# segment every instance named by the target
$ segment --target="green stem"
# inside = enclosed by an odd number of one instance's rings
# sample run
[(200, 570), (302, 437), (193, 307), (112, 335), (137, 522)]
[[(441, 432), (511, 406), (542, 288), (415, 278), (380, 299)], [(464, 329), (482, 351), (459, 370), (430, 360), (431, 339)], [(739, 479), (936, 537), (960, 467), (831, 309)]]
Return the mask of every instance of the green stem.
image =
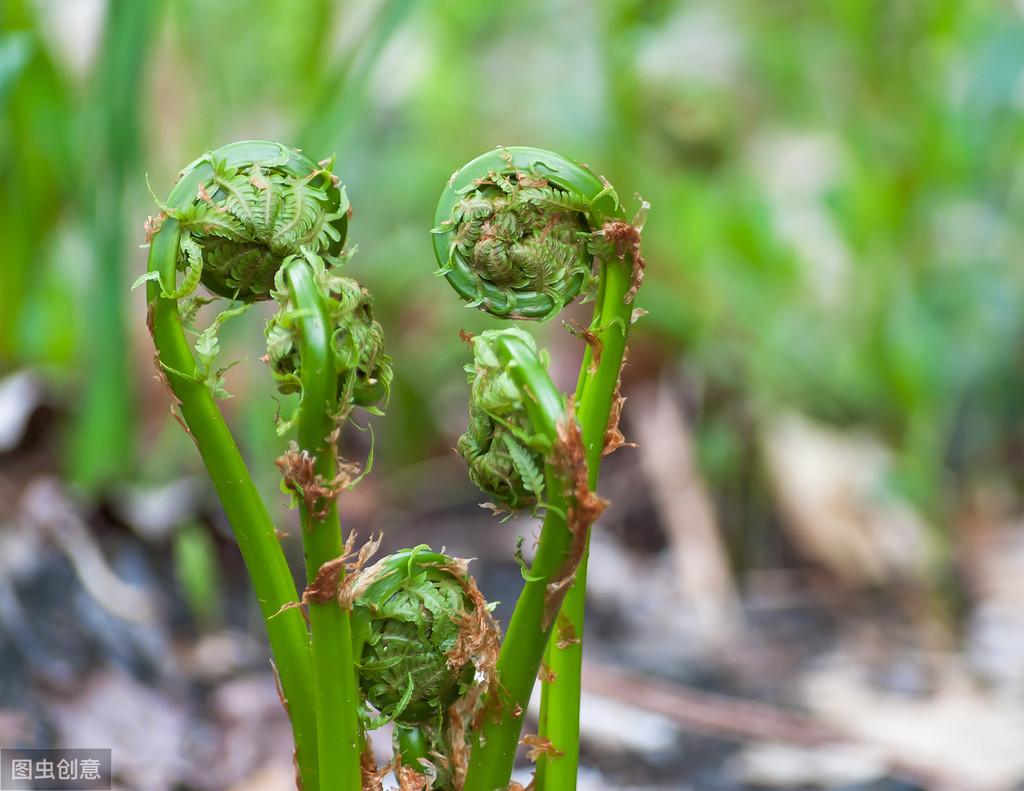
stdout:
[[(349, 613), (332, 600), (323, 603), (309, 602), (315, 706), (317, 724), (320, 786), (324, 791), (361, 791), (360, 755), (362, 743), (358, 714), (359, 696), (356, 681)], [(285, 276), (293, 302), (299, 313), (302, 392), (298, 429), (299, 448), (314, 458), (314, 472), (327, 482), (335, 479), (337, 462), (334, 444), (335, 414), (337, 410), (337, 374), (331, 343), (331, 328), (326, 315), (324, 300), (313, 277), (313, 272), (304, 260), (294, 259), (285, 267)], [(333, 499), (327, 505), (327, 513), (321, 518), (311, 512), (299, 498), (307, 577), (310, 583), (315, 579), (322, 565), (343, 555), (343, 547), (337, 507)]]
[[(564, 480), (550, 464), (545, 464), (545, 489), (549, 506), (534, 560), (508, 626), (497, 664), (500, 704), (494, 716), (487, 716), (483, 730), (472, 734), (472, 750), (465, 791), (490, 791), (507, 788), (514, 761), (525, 711), (540, 667), (551, 626), (543, 627), (547, 585), (554, 581), (568, 554), (572, 539), (564, 518), (567, 505)], [(564, 400), (535, 356), (520, 339), (504, 337), (498, 350), (502, 362), (509, 362), (508, 369), (518, 385), (532, 395), (525, 401), (533, 430), (555, 441), (558, 422), (567, 418)]]
[(331, 150), (331, 141), (335, 142), (346, 133), (349, 120), (354, 117), (365, 92), (365, 86), (384, 49), (416, 4), (411, 0), (386, 0), (380, 7), (356, 48), (343, 54), (339, 62), (331, 70), (317, 91), (317, 99), (310, 105), (314, 110), (298, 128), (296, 139), (305, 150)]
[[(179, 403), (183, 419), (198, 448), (231, 525), (260, 606), (292, 725), (297, 761), (304, 791), (316, 791), (320, 788), (317, 772), (316, 723), (313, 702), (313, 670), (310, 658), (309, 636), (302, 614), (296, 609), (281, 611), (283, 606), (298, 599), (293, 579), (273, 525), (213, 396), (198, 374), (195, 360), (183, 329), (176, 300), (161, 297), (161, 283), (151, 282), (148, 287), (151, 327), (158, 360)], [(181, 228), (174, 219), (167, 219), (152, 241), (148, 269), (160, 272), (163, 283), (173, 288)]]
[(125, 191), (128, 173), (136, 173), (139, 156), (139, 103), (149, 41), (156, 26), (160, 3), (117, 0), (108, 4), (101, 59), (96, 80), (93, 119), (97, 141), (96, 169), (83, 196), (91, 216), (93, 242), (94, 270), (87, 337), (90, 341), (83, 352), (89, 356), (81, 411), (76, 420), (69, 448), (69, 476), (87, 491), (102, 488), (133, 467), (133, 451), (130, 431), (134, 418), (132, 382), (124, 349), (128, 346), (123, 285), (126, 275)]
[(413, 725), (395, 723), (394, 729), (401, 765), (412, 767), (416, 771), (424, 775), (427, 771), (427, 767), (420, 760), (430, 761), (428, 740), (421, 727)]
[[(588, 170), (550, 151), (525, 147), (513, 147), (483, 154), (457, 170), (442, 192), (435, 215), (434, 250), (442, 272), (462, 298), (499, 318), (547, 318), (555, 307), (576, 295), (570, 287), (562, 298), (521, 289), (512, 301), (508, 293), (479, 276), (472, 261), (458, 251), (458, 220), (452, 219), (461, 195), (499, 174), (511, 175), (533, 174), (586, 205), (585, 218), (597, 241), (607, 245), (601, 252), (598, 304), (591, 327), (597, 342), (586, 350), (575, 400), (589, 469), (590, 489), (595, 485), (633, 309), (625, 300), (631, 286), (632, 260), (615, 260), (613, 250), (630, 245), (637, 230), (628, 233), (623, 208), (611, 186)], [(557, 506), (547, 512), (534, 565), (516, 605), (499, 657), (499, 679), (508, 704), (496, 708), (481, 734), (476, 734), (466, 786), (467, 791), (492, 791), (507, 788), (522, 722), (521, 708), (525, 708), (552, 629), (541, 629), (546, 587), (572, 544), (555, 498), (565, 503), (564, 481), (551, 481), (551, 470), (546, 468), (548, 500)], [(578, 644), (563, 651), (551, 646), (550, 659), (567, 677), (566, 689), (558, 691), (559, 701), (546, 695), (541, 708), (542, 734), (550, 737), (554, 747), (569, 757), (538, 764), (538, 776), (542, 784), (549, 765), (562, 764), (561, 775), (572, 779), (550, 785), (552, 791), (574, 788), (578, 755), (579, 669), (580, 657)], [(586, 551), (573, 589), (559, 633), (567, 637), (570, 628), (582, 633)]]
[[(585, 552), (576, 573), (576, 577), (563, 602), (555, 630), (549, 639), (545, 659), (555, 681), (542, 684), (540, 735), (549, 739), (561, 756), (553, 759), (542, 756), (537, 763), (536, 791), (573, 791), (576, 787), (579, 756), (579, 719), (581, 686), (582, 640), (584, 631), (585, 593), (589, 550)], [(601, 341), (601, 353), (596, 369), (591, 372), (595, 354), (589, 345), (585, 353), (575, 398), (588, 467), (588, 482), (591, 490), (596, 490), (610, 412), (618, 384), (633, 307), (624, 300), (631, 283), (631, 267), (615, 259), (602, 263), (601, 284), (590, 329)], [(563, 635), (567, 638), (560, 649), (558, 644)]]

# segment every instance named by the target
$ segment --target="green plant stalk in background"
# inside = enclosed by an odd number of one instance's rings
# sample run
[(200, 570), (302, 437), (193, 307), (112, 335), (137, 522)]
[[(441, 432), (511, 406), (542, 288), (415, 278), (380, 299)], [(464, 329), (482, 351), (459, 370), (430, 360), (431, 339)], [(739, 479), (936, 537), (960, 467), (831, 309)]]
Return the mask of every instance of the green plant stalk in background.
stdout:
[(107, 7), (102, 57), (95, 89), (93, 123), (99, 155), (96, 170), (80, 197), (88, 205), (92, 226), (94, 265), (92, 309), (87, 318), (89, 331), (82, 335), (90, 340), (81, 352), (90, 356), (81, 413), (72, 433), (70, 451), (70, 478), (88, 490), (110, 483), (114, 478), (132, 467), (133, 452), (130, 434), (133, 410), (129, 357), (123, 352), (128, 345), (123, 284), (125, 277), (125, 195), (127, 174), (137, 172), (140, 149), (138, 108), (149, 40), (156, 25), (160, 3), (154, 1), (116, 0)]
[[(318, 725), (319, 783), (323, 790), (359, 791), (361, 787), (360, 757), (362, 741), (358, 716), (359, 696), (353, 660), (352, 634), (348, 610), (342, 608), (333, 596), (326, 602), (308, 602), (312, 649), (312, 660), (316, 718)], [(299, 450), (312, 456), (314, 473), (329, 482), (335, 478), (337, 465), (335, 443), (336, 415), (338, 411), (337, 372), (331, 347), (331, 326), (326, 316), (323, 300), (308, 263), (304, 259), (294, 258), (285, 267), (284, 274), (294, 306), (299, 312), (302, 394), (298, 422)], [(299, 497), (307, 580), (312, 583), (323, 565), (340, 557), (344, 553), (336, 501), (331, 498), (321, 519)]]
[[(576, 786), (579, 756), (579, 723), (586, 584), (589, 550), (589, 533), (587, 547), (577, 569), (575, 579), (566, 596), (545, 652), (545, 662), (550, 672), (542, 683), (539, 735), (548, 739), (561, 756), (553, 759), (543, 755), (538, 758), (535, 791), (572, 791)], [(598, 296), (590, 329), (601, 343), (601, 354), (596, 370), (592, 374), (593, 347), (589, 344), (585, 351), (575, 398), (588, 469), (588, 485), (592, 491), (596, 491), (610, 413), (617, 390), (633, 308), (625, 299), (631, 285), (631, 262), (614, 259), (602, 260)]]
[(45, 265), (63, 219), (68, 216), (67, 206), (79, 183), (77, 150), (71, 145), (76, 136), (72, 124), (72, 88), (47, 47), (44, 35), (34, 23), (38, 8), (29, 0), (8, 0), (0, 6), (0, 136), (15, 156), (7, 157), (0, 171), (0, 216), (4, 216), (4, 287), (0, 292), (0, 357), (6, 370), (25, 363), (67, 366), (75, 357), (75, 339), (81, 335), (68, 321), (68, 305), (84, 304), (74, 283), (63, 286)]
[(312, 109), (296, 129), (296, 143), (307, 150), (323, 150), (339, 143), (339, 137), (345, 137), (349, 123), (365, 100), (366, 85), (386, 46), (392, 40), (410, 13), (417, 5), (414, 0), (385, 0), (375, 13), (365, 32), (357, 39), (359, 46), (347, 51), (328, 69), (316, 91), (316, 97), (309, 105)]

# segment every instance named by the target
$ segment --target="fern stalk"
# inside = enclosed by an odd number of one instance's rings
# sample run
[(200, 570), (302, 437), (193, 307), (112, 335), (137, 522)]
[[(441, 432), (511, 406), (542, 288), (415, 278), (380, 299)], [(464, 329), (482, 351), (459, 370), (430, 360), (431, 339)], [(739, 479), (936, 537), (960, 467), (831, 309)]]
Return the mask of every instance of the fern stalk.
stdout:
[[(500, 683), (506, 692), (475, 739), (466, 786), (467, 791), (491, 791), (508, 786), (523, 715), (545, 652), (548, 666), (542, 707), (540, 732), (533, 742), (538, 761), (537, 787), (565, 791), (575, 787), (579, 747), (580, 664), (587, 546), (590, 524), (603, 506), (594, 494), (601, 457), (618, 426), (610, 426), (633, 308), (632, 302), (643, 275), (638, 228), (628, 222), (612, 187), (585, 168), (547, 150), (515, 147), (484, 154), (457, 171), (443, 192), (435, 217), (435, 252), (442, 274), (467, 303), (504, 320), (548, 319), (597, 283), (597, 305), (589, 329), (581, 332), (587, 344), (573, 405), (581, 430), (582, 482), (553, 474), (553, 442), (546, 451), (533, 446), (531, 458), (520, 440), (528, 440), (500, 400), (480, 400), (503, 391), (500, 376), (478, 367), (471, 400), (470, 429), (460, 440), (459, 449), (469, 464), (472, 479), (499, 504), (513, 508), (532, 504), (547, 508), (537, 553), (515, 608), (498, 663)], [(523, 340), (507, 329), (503, 358), (511, 363), (507, 372), (520, 380), (529, 369), (510, 353)], [(553, 582), (574, 580), (557, 622), (550, 611)], [(545, 486), (542, 500), (529, 473), (539, 459), (545, 462)], [(532, 421), (539, 419), (533, 397), (523, 399)], [(572, 508), (589, 512), (589, 521), (572, 517)], [(482, 376), (491, 377), (493, 388), (480, 391)], [(538, 382), (520, 382), (535, 394)]]
[[(256, 489), (214, 397), (201, 376), (183, 328), (176, 299), (161, 296), (165, 287), (173, 288), (181, 232), (176, 221), (168, 218), (150, 243), (149, 270), (159, 274), (159, 280), (150, 282), (147, 289), (150, 306), (150, 323), (158, 363), (177, 401), (184, 421), (197, 446), (235, 536), (263, 617), (292, 725), (298, 767), (304, 791), (319, 790), (317, 770), (317, 734), (313, 694), (313, 673), (308, 632), (302, 614), (296, 609), (281, 609), (298, 598), (295, 584), (265, 504)], [(191, 198), (202, 174), (197, 172), (193, 179), (180, 180), (169, 200)]]
[[(316, 718), (318, 725), (319, 784), (323, 790), (358, 791), (361, 787), (360, 756), (362, 743), (358, 714), (359, 696), (353, 659), (351, 626), (348, 612), (333, 597), (324, 602), (310, 601), (309, 605)], [(325, 481), (333, 481), (337, 471), (334, 416), (338, 411), (337, 372), (331, 347), (331, 326), (326, 316), (323, 298), (314, 281), (312, 271), (305, 260), (296, 258), (285, 266), (284, 273), (294, 305), (299, 314), (299, 347), (301, 358), (302, 399), (298, 416), (299, 449), (313, 458), (313, 471)], [(307, 581), (316, 580), (322, 566), (344, 554), (337, 505), (330, 497), (323, 515), (312, 512), (310, 505), (299, 498)]]
[[(549, 462), (544, 469), (547, 497), (547, 513), (536, 552), (506, 631), (497, 666), (500, 689), (497, 700), (491, 703), (493, 714), (485, 717), (484, 726), (471, 736), (472, 750), (465, 791), (491, 791), (508, 787), (524, 717), (552, 626), (544, 624), (548, 585), (555, 581), (569, 553), (572, 537), (566, 522), (567, 498), (559, 471)], [(498, 353), (516, 383), (528, 396), (524, 401), (533, 429), (548, 439), (553, 446), (557, 440), (558, 424), (568, 419), (565, 402), (534, 353), (518, 338), (504, 333), (499, 342)]]
[[(317, 627), (316, 668), (305, 618), (295, 606), (297, 591), (276, 532), (215, 399), (224, 397), (223, 368), (216, 368), (218, 326), (246, 309), (249, 302), (271, 298), (274, 287), (285, 288), (274, 267), (287, 267), (291, 296), (301, 301), (299, 356), (309, 367), (279, 374), (286, 380), (297, 379), (306, 393), (298, 420), (302, 445), (317, 457), (317, 472), (332, 480), (335, 456), (322, 450), (332, 430), (337, 398), (334, 358), (320, 290), (314, 286), (306, 254), (323, 267), (323, 258), (338, 260), (344, 243), (348, 205), (342, 186), (326, 169), (294, 150), (272, 142), (246, 141), (227, 145), (196, 160), (182, 172), (159, 216), (150, 220), (149, 272), (138, 281), (147, 283), (150, 327), (157, 353), (157, 366), (176, 398), (183, 423), (195, 441), (234, 532), (264, 618), (294, 736), (298, 779), (304, 791), (327, 789), (354, 791), (359, 788), (358, 745), (354, 743), (356, 708), (350, 638), (336, 631), (347, 623), (339, 607), (312, 607), (311, 622)], [(307, 537), (307, 569), (312, 583), (321, 564), (342, 554), (336, 512), (332, 509), (318, 526), (304, 513)], [(201, 282), (215, 294), (241, 300), (240, 305), (223, 310), (197, 338), (194, 350), (186, 337), (186, 324), (195, 320), (195, 308), (211, 300), (190, 296)], [(318, 751), (318, 737), (327, 749)]]
[[(555, 630), (549, 638), (545, 655), (545, 663), (550, 672), (542, 683), (539, 735), (547, 739), (561, 755), (554, 760), (543, 754), (538, 760), (535, 791), (571, 791), (575, 790), (578, 770), (580, 739), (579, 717), (581, 693), (582, 644), (584, 629), (586, 581), (589, 556), (589, 534), (586, 548), (577, 569), (575, 579), (563, 602)], [(600, 342), (602, 351), (595, 371), (590, 373), (593, 360), (593, 347), (588, 345), (584, 356), (575, 398), (587, 463), (589, 488), (596, 490), (612, 404), (615, 399), (632, 315), (632, 307), (625, 298), (631, 286), (631, 262), (609, 259), (601, 263), (600, 288), (590, 329)]]

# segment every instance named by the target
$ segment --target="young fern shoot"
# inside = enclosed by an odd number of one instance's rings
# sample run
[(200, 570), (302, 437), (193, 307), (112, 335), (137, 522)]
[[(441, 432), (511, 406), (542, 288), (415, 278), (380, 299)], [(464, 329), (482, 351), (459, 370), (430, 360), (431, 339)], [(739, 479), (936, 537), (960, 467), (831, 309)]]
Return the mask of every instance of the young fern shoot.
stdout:
[[(539, 353), (531, 337), (520, 329), (510, 328), (482, 333), (474, 339), (476, 381), (499, 369), (506, 382), (502, 405), (495, 415), (491, 445), (501, 441), (502, 431), (512, 426), (518, 438), (536, 451), (543, 468), (543, 484), (530, 484), (536, 499), (535, 508), (544, 513), (544, 521), (533, 562), (529, 569), (523, 564), (524, 585), (511, 618), (498, 661), (498, 685), (484, 705), (481, 728), (475, 730), (466, 788), (491, 788), (507, 786), (526, 707), (540, 667), (546, 640), (582, 555), (590, 526), (605, 505), (588, 488), (581, 433), (568, 401), (555, 387), (545, 369), (546, 355)], [(498, 500), (507, 489), (528, 491), (524, 465), (512, 463), (508, 477), (482, 480), (484, 492)], [(494, 409), (494, 403), (477, 404), (475, 387), (470, 411)]]
[[(149, 317), (159, 369), (177, 401), (183, 424), (195, 440), (235, 534), (263, 613), (295, 739), (297, 784), (306, 791), (358, 791), (362, 786), (360, 766), (362, 731), (358, 715), (361, 699), (356, 677), (348, 609), (307, 595), (309, 626), (294, 604), (298, 596), (274, 527), (215, 401), (225, 395), (221, 368), (216, 368), (218, 326), (256, 301), (276, 299), (280, 307), (267, 326), (268, 359), (281, 392), (301, 392), (298, 409), (282, 428), (297, 427), (298, 442), (278, 463), (301, 511), (309, 587), (317, 583), (323, 567), (343, 554), (334, 496), (353, 480), (350, 466), (337, 461), (338, 427), (356, 405), (369, 408), (386, 397), (391, 377), (390, 361), (382, 351), (380, 326), (373, 321), (368, 293), (336, 270), (343, 261), (349, 207), (343, 186), (331, 172), (331, 162), (316, 163), (294, 149), (273, 142), (247, 141), (231, 144), (204, 155), (184, 169), (159, 215), (146, 223), (150, 241), (149, 272), (137, 281), (148, 283)], [(194, 295), (200, 283), (215, 296), (230, 301), (190, 347), (187, 337), (199, 308), (216, 300)]]
[[(340, 273), (350, 204), (329, 162), (315, 163), (297, 151), (272, 142), (249, 141), (225, 146), (196, 160), (184, 170), (159, 215), (146, 223), (151, 246), (146, 282), (158, 368), (176, 399), (182, 422), (196, 442), (236, 536), (261, 607), (295, 739), (297, 784), (304, 791), (355, 791), (380, 788), (381, 775), (393, 767), (403, 787), (454, 791), (464, 785), (471, 730), (479, 726), (484, 694), (496, 688), (497, 627), (464, 561), (419, 547), (398, 552), (366, 568), (379, 540), (354, 551), (354, 535), (343, 546), (336, 497), (369, 471), (373, 452), (363, 468), (338, 456), (339, 431), (357, 408), (376, 415), (389, 395), (393, 372), (367, 289)], [(307, 584), (300, 600), (273, 525), (216, 402), (226, 394), (217, 333), (224, 322), (263, 300), (274, 300), (278, 308), (265, 325), (266, 361), (280, 394), (299, 396), (294, 410), (277, 421), (280, 434), (294, 432), (295, 440), (277, 462), (284, 488), (300, 512)], [(378, 771), (364, 734), (388, 721), (395, 725), (395, 762)], [(204, 329), (195, 329), (200, 308), (219, 301), (221, 309)], [(196, 294), (201, 285), (214, 297)]]
[[(495, 507), (509, 512), (528, 507), (536, 510), (542, 500), (544, 487), (543, 472), (544, 456), (551, 451), (551, 438), (532, 432), (523, 401), (523, 393), (494, 351), (493, 347), (500, 337), (496, 331), (488, 331), (473, 338), (474, 363), (465, 367), (471, 387), (468, 430), (458, 439), (457, 450), (467, 464), (471, 480), (493, 499)], [(547, 353), (538, 352), (534, 339), (522, 330), (512, 328), (502, 331), (522, 341), (547, 369)]]
[[(476, 337), (469, 430), (459, 441), (459, 449), (469, 465), (471, 478), (503, 508), (543, 507), (545, 518), (537, 551), (512, 617), (498, 663), (499, 693), (492, 695), (493, 714), (475, 736), (466, 791), (487, 791), (508, 786), (522, 723), (521, 716), (543, 661), (548, 670), (543, 690), (540, 733), (529, 740), (537, 759), (537, 791), (570, 791), (575, 788), (579, 746), (580, 664), (589, 527), (604, 505), (594, 494), (601, 456), (621, 444), (617, 426), (621, 403), (618, 386), (628, 332), (634, 318), (633, 300), (644, 276), (639, 220), (629, 222), (612, 187), (587, 169), (550, 151), (516, 146), (486, 153), (455, 172), (443, 192), (435, 214), (434, 247), (441, 274), (467, 303), (502, 319), (548, 319), (582, 294), (595, 295), (594, 319), (582, 334), (586, 342), (576, 393), (569, 403), (556, 408), (557, 393), (544, 370), (546, 363), (527, 334), (515, 328)], [(535, 472), (543, 462), (543, 492)]]
[(499, 636), (488, 606), (467, 570), (468, 562), (434, 552), (422, 545), (389, 556), (353, 576), (349, 596), (353, 596), (353, 634), (361, 688), (365, 697), (364, 722), (371, 728), (393, 721), (395, 768), (404, 788), (429, 788), (446, 791), (462, 788), (466, 770), (467, 731), (479, 713), (482, 694), (494, 685)]
[[(532, 737), (540, 788), (573, 789), (578, 751), (579, 660), (587, 538), (605, 503), (594, 494), (601, 454), (617, 444), (618, 382), (636, 290), (644, 274), (637, 226), (626, 221), (613, 189), (580, 165), (540, 149), (501, 149), (478, 158), (455, 174), (441, 197), (434, 240), (440, 271), (468, 303), (506, 319), (548, 319), (583, 293), (597, 293), (576, 395), (570, 400), (557, 391), (546, 371), (547, 359), (528, 333), (513, 327), (475, 337), (469, 429), (458, 441), (472, 478), (505, 511), (527, 508), (545, 519), (539, 543), (499, 652), (497, 627), (464, 562), (417, 546), (367, 566), (375, 541), (355, 553), (353, 537), (343, 546), (336, 497), (369, 471), (338, 456), (339, 431), (357, 407), (379, 415), (393, 376), (369, 292), (341, 273), (350, 204), (328, 161), (317, 163), (281, 144), (247, 140), (208, 153), (187, 167), (147, 230), (151, 245), (146, 284), (158, 369), (174, 394), (183, 424), (195, 440), (236, 536), (265, 620), (295, 738), (297, 782), (305, 791), (353, 791), (380, 788), (380, 774), (367, 747), (365, 730), (394, 723), (395, 770), (403, 788), (484, 791), (507, 788), (526, 706), (545, 653), (559, 680), (545, 686), (540, 735)], [(299, 395), (296, 408), (277, 425), (297, 438), (276, 464), (300, 514), (306, 563), (306, 588), (300, 601), (273, 525), (215, 401), (227, 396), (217, 334), (224, 322), (264, 299), (279, 305), (266, 327), (267, 362), (280, 393)], [(200, 308), (219, 299), (227, 301), (204, 329), (194, 329)], [(298, 609), (308, 606), (308, 626)], [(214, 297), (197, 295), (200, 284)]]

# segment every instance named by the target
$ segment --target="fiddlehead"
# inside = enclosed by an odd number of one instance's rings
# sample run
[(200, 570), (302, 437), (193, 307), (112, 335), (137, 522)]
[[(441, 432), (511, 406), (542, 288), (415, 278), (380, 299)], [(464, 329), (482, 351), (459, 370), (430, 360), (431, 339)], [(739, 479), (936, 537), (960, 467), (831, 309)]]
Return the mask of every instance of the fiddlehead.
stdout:
[[(348, 611), (322, 601), (309, 602), (309, 626), (287, 606), (297, 598), (278, 538), (213, 399), (222, 394), (221, 370), (214, 369), (217, 326), (255, 301), (276, 297), (281, 307), (268, 326), (268, 360), (282, 392), (302, 392), (290, 425), (298, 426), (298, 443), (278, 462), (301, 509), (307, 580), (317, 579), (321, 568), (342, 554), (335, 495), (354, 480), (350, 465), (338, 464), (336, 443), (339, 424), (356, 405), (370, 409), (387, 395), (391, 374), (367, 291), (335, 270), (342, 261), (349, 203), (328, 162), (317, 164), (299, 152), (276, 143), (250, 141), (228, 145), (198, 159), (183, 171), (159, 217), (146, 224), (151, 241), (150, 270), (140, 281), (148, 281), (151, 326), (161, 368), (179, 401), (184, 419), (195, 438), (233, 525), (262, 604), (294, 728), (303, 788), (358, 789), (361, 733)], [(200, 282), (216, 295), (243, 303), (223, 310), (198, 337), (193, 353), (184, 336), (206, 298), (190, 296)]]
[[(337, 378), (337, 404), (335, 416), (338, 421), (345, 419), (356, 405), (379, 415), (378, 405), (389, 397), (392, 377), (391, 358), (383, 352), (383, 334), (380, 324), (374, 319), (371, 294), (356, 281), (326, 268), (323, 259), (307, 250), (304, 257), (312, 270), (316, 287), (323, 304), (330, 333), (330, 346)], [(266, 325), (267, 360), (279, 391), (283, 394), (302, 392), (301, 359), (301, 309), (295, 304), (285, 281), (283, 266), (272, 294), (281, 306)]]
[(599, 244), (604, 220), (618, 210), (618, 200), (613, 190), (588, 170), (556, 154), (539, 149), (517, 147), (488, 152), (455, 172), (442, 194), (435, 214), (434, 247), (439, 266), (438, 273), (444, 275), (463, 300), (493, 315), (513, 319), (547, 319), (583, 293), (592, 291), (594, 257), (608, 252)]
[[(330, 264), (337, 263), (344, 247), (349, 209), (344, 188), (330, 170), (334, 162), (314, 163), (296, 151), (273, 143), (240, 143), (204, 155), (183, 170), (170, 204), (161, 206), (164, 216), (175, 221), (181, 230), (175, 268), (184, 275), (180, 285), (165, 286), (165, 295), (177, 298), (190, 294), (200, 282), (216, 295), (247, 302), (269, 299), (277, 274), (287, 257), (308, 252), (322, 257)], [(237, 156), (240, 147), (249, 147), (251, 156)]]
[(497, 628), (487, 604), (467, 570), (467, 562), (435, 552), (423, 545), (392, 554), (370, 567), (355, 572), (339, 595), (351, 597), (353, 640), (360, 687), (366, 701), (380, 716), (366, 718), (371, 728), (392, 720), (396, 725), (396, 750), (400, 763), (413, 733), (426, 744), (415, 751), (428, 758), (436, 789), (452, 788), (452, 778), (464, 773), (465, 735), (462, 722), (471, 716), (482, 691), (492, 684), (498, 649)]
[[(271, 171), (281, 179), (305, 180), (328, 196), (323, 220), (334, 227), (339, 247), (344, 235), (345, 218), (327, 219), (345, 203), (342, 191), (311, 159), (278, 143), (249, 140), (225, 146), (193, 162), (181, 174), (157, 217), (146, 222), (146, 235), (150, 244), (148, 272), (138, 282), (147, 282), (149, 324), (157, 354), (158, 369), (172, 391), (183, 422), (198, 447), (236, 537), (263, 614), (293, 726), (297, 765), (304, 789), (320, 788), (316, 687), (307, 624), (298, 612), (282, 611), (298, 594), (272, 521), (214, 399), (223, 395), (219, 371), (213, 367), (219, 347), (215, 331), (224, 320), (241, 312), (245, 304), (222, 311), (198, 336), (194, 347), (187, 339), (198, 309), (212, 300), (196, 296), (186, 299), (205, 274), (214, 293), (228, 276), (210, 279), (214, 269), (206, 271), (204, 255), (219, 248), (213, 229), (240, 219), (227, 208), (227, 193), (211, 186), (228, 172), (253, 174), (254, 167)], [(208, 208), (209, 228), (195, 224), (197, 199)], [(245, 299), (256, 291), (242, 289), (242, 276), (227, 295)], [(176, 282), (182, 268), (186, 271), (181, 286)]]
[(524, 399), (525, 395), (500, 359), (495, 344), (505, 337), (518, 337), (538, 359), (543, 368), (547, 367), (547, 354), (538, 351), (532, 336), (516, 327), (500, 331), (488, 331), (473, 337), (474, 363), (465, 367), (471, 386), (468, 430), (458, 439), (457, 450), (467, 463), (471, 480), (494, 500), (496, 506), (512, 510), (536, 506), (542, 501), (544, 482), (543, 470), (545, 454), (551, 450), (551, 439), (534, 431), (531, 426)]
[[(589, 527), (604, 505), (594, 494), (601, 455), (622, 444), (617, 425), (621, 402), (617, 387), (629, 329), (636, 316), (631, 304), (643, 279), (645, 262), (640, 253), (640, 216), (630, 223), (611, 186), (586, 168), (547, 150), (517, 147), (486, 153), (456, 171), (444, 189), (435, 214), (434, 249), (441, 273), (465, 302), (504, 319), (547, 319), (581, 294), (597, 293), (590, 327), (577, 331), (586, 342), (576, 393), (545, 459), (545, 519), (537, 552), (516, 605), (499, 661), (500, 685), (519, 706), (528, 700), (549, 635), (548, 664), (560, 678), (557, 702), (552, 703), (552, 684), (545, 683), (539, 738), (563, 756), (549, 778), (547, 758), (538, 761), (537, 783), (540, 791), (574, 789), (578, 746), (579, 670)], [(459, 442), (474, 481), (504, 505), (540, 503), (538, 488), (527, 486), (523, 473), (538, 460), (502, 447), (510, 433), (500, 418), (481, 409), (474, 398), (468, 432)], [(467, 791), (486, 791), (507, 785), (522, 723), (505, 709), (478, 734), (466, 783)], [(520, 340), (507, 344), (519, 378), (529, 351)], [(548, 634), (560, 604), (565, 637)], [(500, 381), (501, 373), (487, 375)]]

